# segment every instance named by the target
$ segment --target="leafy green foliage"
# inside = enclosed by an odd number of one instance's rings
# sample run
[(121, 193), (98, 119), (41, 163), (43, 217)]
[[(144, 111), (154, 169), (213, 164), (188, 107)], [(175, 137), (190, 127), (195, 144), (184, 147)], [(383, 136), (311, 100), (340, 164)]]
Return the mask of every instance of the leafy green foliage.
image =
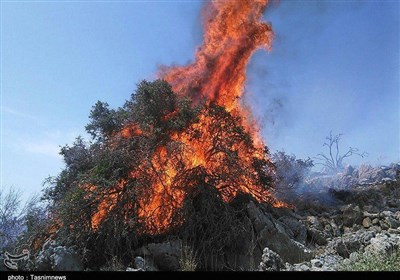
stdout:
[(87, 132), (91, 134), (95, 138), (102, 141), (102, 137), (107, 137), (111, 135), (120, 128), (121, 124), (119, 120), (119, 114), (114, 110), (110, 110), (108, 103), (103, 103), (105, 102), (98, 101), (92, 108), (90, 113), (90, 117), (91, 121), (86, 127)]

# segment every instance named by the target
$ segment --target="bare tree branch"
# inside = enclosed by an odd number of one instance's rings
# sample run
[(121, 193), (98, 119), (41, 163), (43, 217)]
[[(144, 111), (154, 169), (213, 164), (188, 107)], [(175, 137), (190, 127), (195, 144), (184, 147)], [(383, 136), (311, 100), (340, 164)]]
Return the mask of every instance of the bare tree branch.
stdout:
[(363, 158), (369, 155), (365, 152), (360, 152), (358, 148), (349, 147), (349, 148), (342, 156), (340, 153), (340, 147), (339, 143), (343, 134), (333, 135), (331, 130), (330, 135), (326, 137), (327, 142), (324, 142), (323, 146), (325, 146), (328, 148), (329, 156), (322, 153), (316, 154), (318, 156), (314, 157), (317, 161), (314, 163), (316, 164), (325, 166), (329, 171), (334, 172), (338, 172), (344, 169), (343, 160), (354, 155), (359, 156)]

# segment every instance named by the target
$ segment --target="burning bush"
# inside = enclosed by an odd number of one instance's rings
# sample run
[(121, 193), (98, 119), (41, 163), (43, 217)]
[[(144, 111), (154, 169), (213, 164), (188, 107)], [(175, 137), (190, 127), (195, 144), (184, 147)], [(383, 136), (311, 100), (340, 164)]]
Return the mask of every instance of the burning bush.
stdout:
[[(134, 95), (119, 110), (110, 110), (106, 104), (98, 102), (90, 113), (91, 122), (86, 128), (93, 136), (93, 140), (87, 144), (81, 137), (71, 146), (62, 147), (61, 153), (64, 157), (66, 168), (52, 181), (53, 185), (47, 189), (47, 198), (53, 201), (53, 211), (56, 223), (60, 227), (59, 236), (64, 236), (68, 241), (80, 242), (83, 247), (90, 247), (92, 251), (98, 244), (107, 244), (109, 255), (124, 255), (126, 248), (134, 248), (147, 236), (153, 236), (174, 232), (179, 235), (182, 225), (195, 218), (191, 213), (203, 213), (201, 207), (208, 208), (206, 203), (200, 204), (195, 212), (184, 206), (188, 198), (193, 197), (199, 188), (214, 189), (218, 195), (220, 207), (224, 208), (223, 204), (231, 201), (240, 193), (248, 193), (261, 202), (277, 203), (270, 193), (272, 168), (268, 159), (268, 150), (254, 147), (251, 136), (242, 125), (241, 117), (233, 115), (220, 106), (213, 103), (194, 106), (186, 99), (175, 94), (167, 82), (160, 80), (152, 82), (142, 81)], [(208, 226), (217, 221), (212, 220)], [(232, 226), (230, 221), (228, 228)]]
[[(259, 202), (267, 202), (275, 206), (286, 206), (271, 195), (271, 175), (273, 171), (267, 148), (260, 136), (257, 124), (252, 120), (250, 111), (241, 105), (240, 98), (243, 94), (246, 75), (246, 67), (252, 54), (259, 48), (269, 49), (273, 36), (271, 26), (260, 21), (268, 0), (249, 1), (248, 0), (208, 2), (204, 9), (204, 45), (197, 50), (195, 62), (183, 67), (164, 68), (158, 75), (163, 79), (152, 82), (143, 81), (124, 106), (116, 110), (110, 109), (107, 103), (97, 102), (90, 114), (91, 121), (85, 128), (94, 137), (88, 144), (79, 137), (72, 146), (65, 146), (61, 151), (67, 167), (52, 182), (52, 186), (47, 190), (46, 197), (53, 202), (54, 221), (59, 229), (58, 234), (86, 248), (88, 262), (105, 262), (104, 249), (97, 246), (106, 244), (105, 253), (123, 258), (148, 238), (155, 239), (173, 235), (183, 237), (192, 236), (194, 246), (201, 256), (209, 249), (231, 248), (230, 239), (224, 239), (222, 233), (233, 234), (236, 230), (231, 226), (237, 222), (236, 212), (228, 206), (241, 193), (248, 194)], [(213, 194), (197, 206), (198, 194), (202, 188)], [(206, 235), (211, 241), (203, 240)], [(207, 207), (213, 208), (209, 213)]]

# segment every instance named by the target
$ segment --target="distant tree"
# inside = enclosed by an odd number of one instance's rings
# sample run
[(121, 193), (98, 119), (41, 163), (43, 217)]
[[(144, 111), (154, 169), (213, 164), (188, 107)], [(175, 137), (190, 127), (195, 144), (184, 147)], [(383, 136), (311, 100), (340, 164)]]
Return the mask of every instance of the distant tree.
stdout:
[(329, 136), (326, 137), (327, 142), (324, 142), (323, 146), (326, 146), (328, 150), (328, 154), (319, 153), (315, 158), (317, 160), (316, 164), (322, 165), (327, 172), (334, 173), (341, 172), (344, 168), (344, 161), (345, 159), (355, 155), (359, 156), (363, 158), (369, 155), (365, 152), (360, 152), (358, 148), (349, 147), (345, 153), (341, 154), (339, 143), (343, 134), (333, 135), (331, 131)]
[(30, 198), (24, 203), (22, 203), (21, 196), (21, 191), (13, 187), (0, 189), (0, 251), (7, 250), (13, 251), (20, 246), (32, 245), (32, 243), (37, 237), (42, 235), (43, 232), (48, 225), (48, 213), (46, 205), (41, 202), (40, 198), (36, 195)]
[(12, 187), (8, 188), (1, 188), (0, 191), (0, 251), (9, 246), (12, 245), (23, 232), (24, 230), (24, 219), (27, 209), (27, 205), (22, 205), (21, 198), (21, 192)]

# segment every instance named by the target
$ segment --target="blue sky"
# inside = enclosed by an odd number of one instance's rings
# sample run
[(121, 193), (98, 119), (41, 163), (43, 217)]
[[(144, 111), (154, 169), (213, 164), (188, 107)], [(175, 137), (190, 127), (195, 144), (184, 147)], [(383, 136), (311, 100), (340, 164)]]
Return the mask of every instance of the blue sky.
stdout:
[[(98, 99), (107, 102), (113, 107), (118, 107), (131, 95), (140, 79), (154, 79), (159, 65), (185, 64), (193, 60), (195, 48), (201, 43), (200, 11), (203, 1), (72, 1), (3, 1), (1, 14), (2, 82), (1, 187), (15, 186), (23, 190), (25, 196), (40, 192), (43, 180), (50, 175), (55, 176), (63, 167), (62, 159), (58, 154), (59, 146), (72, 143), (76, 136), (83, 135), (91, 107)], [(370, 154), (364, 161), (372, 163), (386, 164), (400, 160), (400, 92), (399, 77), (400, 1), (282, 1), (271, 6), (264, 16), (265, 20), (271, 22), (276, 35), (271, 52), (258, 51), (253, 57), (248, 68), (247, 99), (261, 123), (263, 136), (272, 151), (284, 150), (301, 158), (311, 157), (324, 150), (322, 144), (331, 129), (334, 133), (344, 133), (342, 147), (355, 146)], [(350, 163), (359, 164), (361, 159), (354, 158)]]

